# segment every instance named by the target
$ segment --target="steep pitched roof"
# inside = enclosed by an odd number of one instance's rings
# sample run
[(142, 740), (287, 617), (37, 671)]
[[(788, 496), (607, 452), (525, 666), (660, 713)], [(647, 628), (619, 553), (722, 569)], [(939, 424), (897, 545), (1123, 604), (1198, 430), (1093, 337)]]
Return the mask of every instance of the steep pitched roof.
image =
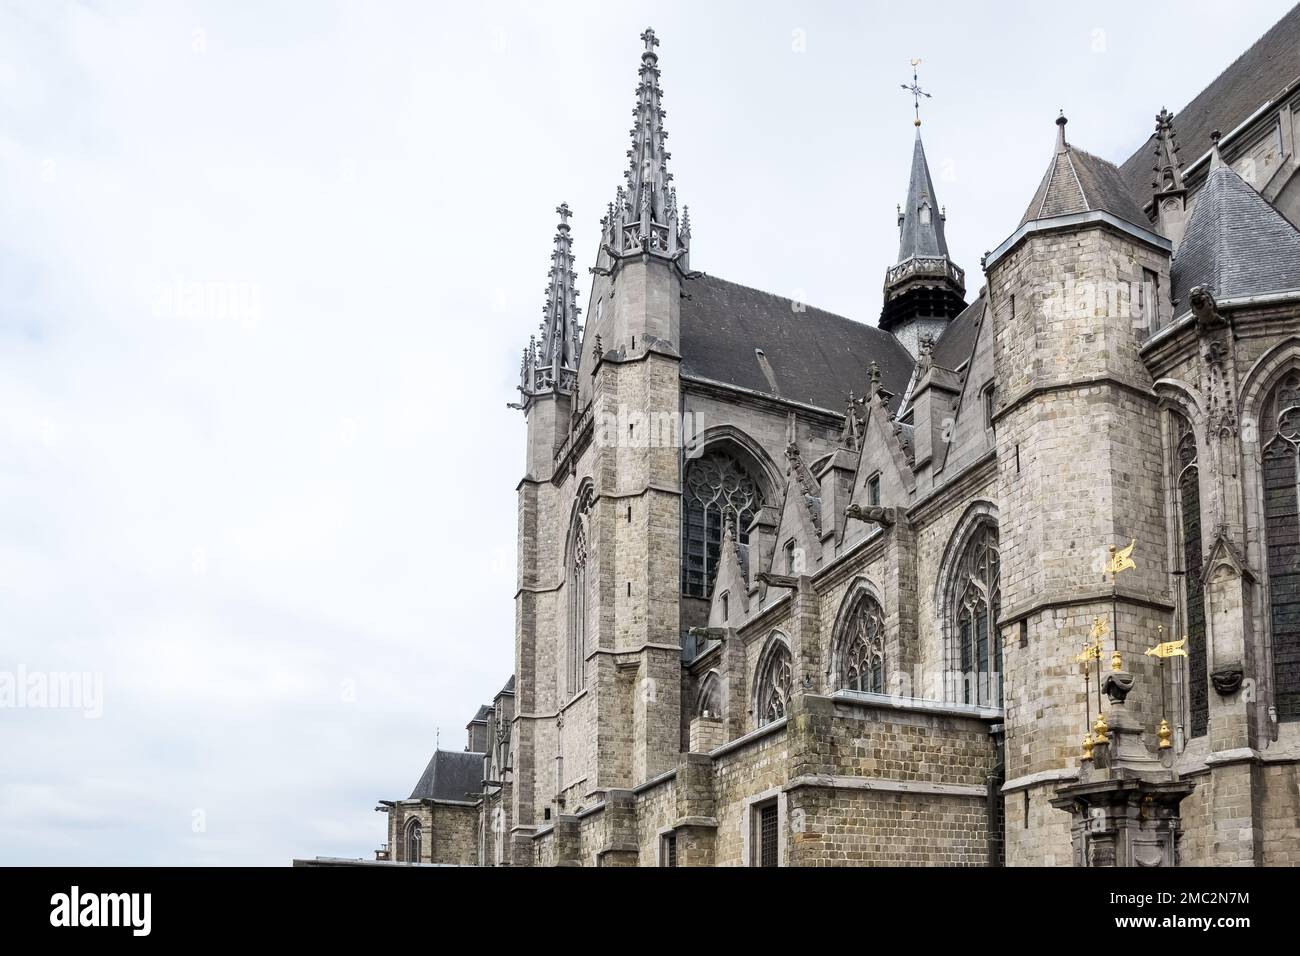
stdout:
[(888, 332), (785, 298), (706, 275), (685, 283), (680, 315), (683, 372), (841, 412), (851, 391), (862, 394), (866, 387), (868, 364), (874, 360), (880, 367), (883, 385), (898, 398), (905, 391), (914, 363), (910, 353)]
[(489, 705), (480, 705), (470, 723), (481, 722), (485, 722), (493, 715), (493, 707)]
[[(1210, 150), (1212, 130), (1219, 129), (1226, 133), (1238, 126), (1300, 75), (1300, 5), (1297, 5), (1190, 102), (1175, 114), (1179, 142), (1189, 163)], [(1121, 174), (1130, 192), (1145, 199), (1151, 195), (1153, 135), (1120, 166)]]
[(1197, 285), (1210, 286), (1216, 298), (1223, 299), (1300, 288), (1300, 232), (1230, 167), (1222, 164), (1211, 171), (1195, 203), (1180, 246), (1171, 266), (1171, 293), (1180, 312), (1188, 305), (1188, 292)]
[(979, 318), (985, 306), (986, 294), (982, 293), (948, 325), (935, 344), (932, 355), (933, 362), (943, 368), (955, 370), (970, 358), (979, 325)]
[(1103, 159), (1069, 144), (1064, 137), (1065, 120), (1064, 116), (1057, 119), (1058, 131), (1057, 146), (1048, 168), (1020, 222), (1021, 226), (1033, 220), (1099, 210), (1145, 228), (1149, 227), (1149, 222), (1115, 166)]
[(484, 753), (436, 750), (411, 794), (409, 799), (427, 799), (465, 801), (473, 799), (473, 795), (482, 789)]
[[(944, 226), (926, 159), (919, 128), (917, 127), (906, 203), (902, 208), (900, 231), (900, 245), (897, 263), (901, 263), (912, 257), (935, 257), (948, 255), (944, 230)], [(921, 215), (924, 205), (930, 208), (927, 216)]]

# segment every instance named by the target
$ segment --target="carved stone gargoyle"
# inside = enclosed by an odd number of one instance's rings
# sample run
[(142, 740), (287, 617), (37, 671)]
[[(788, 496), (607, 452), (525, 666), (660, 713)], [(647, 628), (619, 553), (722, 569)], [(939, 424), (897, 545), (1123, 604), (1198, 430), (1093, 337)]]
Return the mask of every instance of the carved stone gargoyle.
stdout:
[(703, 627), (698, 626), (689, 628), (689, 634), (694, 637), (709, 640), (714, 640), (725, 641), (727, 634), (727, 628), (715, 627)]
[(895, 509), (875, 506), (863, 506), (851, 504), (844, 509), (846, 518), (870, 523), (874, 523), (886, 528), (894, 525), (896, 517)]
[(788, 589), (797, 589), (799, 585), (799, 580), (796, 576), (775, 574), (768, 572), (759, 572), (757, 576), (758, 580), (763, 584), (769, 587), (783, 588)]
[(1226, 697), (1236, 693), (1241, 688), (1244, 678), (1244, 667), (1239, 663), (1233, 663), (1215, 669), (1210, 676), (1212, 683), (1219, 694)]
[(1220, 329), (1229, 325), (1229, 321), (1217, 312), (1217, 302), (1211, 289), (1199, 285), (1192, 288), (1188, 294), (1189, 304), (1196, 318), (1198, 331), (1202, 334)]

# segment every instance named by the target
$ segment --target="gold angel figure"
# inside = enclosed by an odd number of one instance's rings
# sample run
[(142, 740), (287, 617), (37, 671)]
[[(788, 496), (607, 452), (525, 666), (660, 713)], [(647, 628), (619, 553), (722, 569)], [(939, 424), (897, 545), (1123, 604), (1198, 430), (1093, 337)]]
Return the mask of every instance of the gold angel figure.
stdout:
[(1094, 619), (1091, 629), (1090, 635), (1097, 643), (1100, 647), (1101, 640), (1109, 631), (1109, 626), (1107, 621), (1103, 616), (1099, 616)]
[(1188, 656), (1185, 647), (1187, 640), (1187, 636), (1180, 640), (1161, 643), (1145, 651), (1146, 656), (1152, 656), (1161, 659), (1177, 656)]
[(1130, 545), (1125, 548), (1117, 550), (1112, 544), (1110, 548), (1111, 557), (1110, 562), (1105, 572), (1113, 577), (1124, 570), (1137, 568), (1131, 556), (1136, 544), (1136, 539), (1132, 539)]

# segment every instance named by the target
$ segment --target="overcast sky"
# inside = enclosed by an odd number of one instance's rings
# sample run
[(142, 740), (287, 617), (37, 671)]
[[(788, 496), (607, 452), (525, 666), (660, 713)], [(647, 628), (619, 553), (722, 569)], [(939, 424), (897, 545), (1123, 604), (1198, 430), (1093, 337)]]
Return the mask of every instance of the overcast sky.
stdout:
[(103, 699), (55, 709), (29, 699), (0, 709), (0, 864), (287, 864), (293, 856), (370, 856), (386, 836), (374, 802), (408, 795), (436, 743), (462, 749), (465, 723), (512, 671), (516, 483), (522, 475), (524, 419), (511, 410), (520, 352), (540, 315), (557, 203), (570, 203), (584, 301), (601, 213), (622, 179), (643, 27), (656, 27), (678, 198), (692, 207), (692, 266), (872, 323), (879, 314), (882, 274), (896, 255), (895, 205), (904, 199), (912, 138), (909, 58), (922, 57), (923, 130), (951, 247), (974, 293), (981, 283), (978, 260), (1016, 225), (1050, 157), (1058, 108), (1067, 110), (1071, 142), (1119, 162), (1144, 140), (1160, 107), (1180, 108), (1287, 10), (1286, 2), (1070, 4), (685, 2), (561, 4), (0, 2), (0, 675), (89, 672)]

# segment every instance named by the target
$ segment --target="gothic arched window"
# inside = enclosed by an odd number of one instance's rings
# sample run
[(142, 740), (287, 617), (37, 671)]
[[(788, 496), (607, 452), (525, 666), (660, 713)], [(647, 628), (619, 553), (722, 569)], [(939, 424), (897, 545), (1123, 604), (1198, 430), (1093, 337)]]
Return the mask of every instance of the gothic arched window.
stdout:
[(421, 861), (422, 825), (419, 820), (411, 820), (406, 829), (406, 862), (416, 863)]
[(960, 685), (955, 695), (959, 702), (984, 706), (1001, 706), (1002, 653), (996, 625), (1000, 612), (998, 536), (996, 526), (985, 522), (977, 526), (963, 550), (956, 566), (948, 607), (953, 617), (954, 653), (951, 658), (959, 670)]
[(1266, 403), (1260, 419), (1264, 442), (1263, 461), (1264, 517), (1266, 536), (1271, 612), (1274, 679), (1274, 702), (1279, 720), (1300, 720), (1300, 502), (1297, 489), (1300, 484), (1297, 450), (1300, 445), (1300, 373), (1292, 371), (1277, 387)]
[(1182, 575), (1186, 614), (1188, 697), (1190, 736), (1195, 737), (1206, 734), (1208, 725), (1208, 699), (1206, 665), (1206, 625), (1202, 575), (1203, 549), (1196, 440), (1190, 422), (1179, 414), (1173, 418), (1177, 431), (1174, 470), (1177, 499), (1177, 509), (1182, 547)]
[(710, 598), (721, 554), (721, 542), (725, 523), (732, 522), (738, 545), (748, 544), (748, 527), (761, 504), (758, 484), (732, 456), (718, 450), (687, 462), (684, 479), (683, 504), (682, 591), (689, 597)]
[(781, 636), (773, 634), (760, 657), (755, 677), (755, 725), (761, 726), (785, 716), (792, 685), (792, 660), (789, 646)]
[(722, 702), (722, 691), (720, 679), (716, 671), (709, 671), (701, 682), (697, 698), (695, 716), (717, 719), (721, 716)]
[(585, 660), (587, 649), (590, 598), (588, 573), (589, 533), (589, 521), (593, 498), (588, 488), (582, 495), (574, 517), (570, 534), (568, 562), (568, 623), (564, 669), (565, 677), (564, 687), (569, 697), (576, 696), (585, 686)]
[(838, 688), (877, 693), (885, 693), (885, 632), (883, 611), (878, 601), (865, 590), (849, 598), (853, 603), (837, 637), (834, 655), (837, 669), (836, 682)]

